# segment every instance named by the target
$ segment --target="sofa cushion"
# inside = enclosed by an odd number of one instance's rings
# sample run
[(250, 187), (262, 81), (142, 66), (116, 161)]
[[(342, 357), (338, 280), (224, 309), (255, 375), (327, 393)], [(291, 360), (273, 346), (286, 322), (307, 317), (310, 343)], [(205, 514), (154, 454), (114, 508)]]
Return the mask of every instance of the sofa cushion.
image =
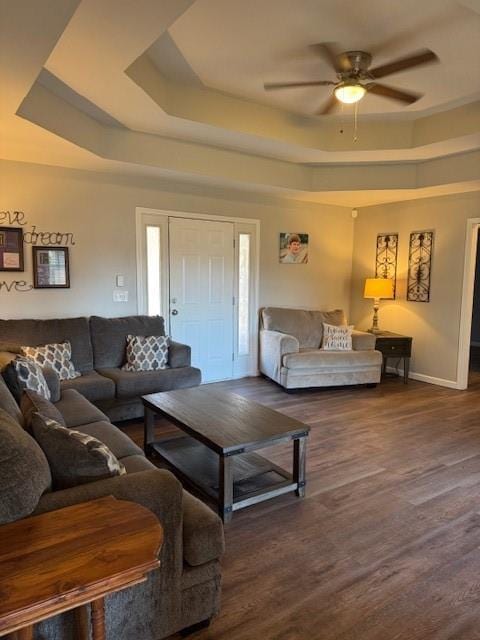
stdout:
[(51, 474), (47, 460), (42, 450), (32, 437), (4, 410), (0, 408), (0, 524), (5, 524), (30, 515), (36, 507), (42, 494), (51, 487)]
[(224, 552), (224, 532), (222, 523), (219, 517), (209, 508), (199, 500), (184, 490), (183, 495), (183, 551), (185, 561), (192, 566), (202, 565), (212, 560), (220, 558)]
[(34, 413), (40, 413), (45, 416), (58, 422), (63, 426), (66, 426), (63, 417), (58, 409), (51, 401), (46, 399), (38, 393), (27, 389), (23, 393), (21, 399), (20, 406), (24, 419), (24, 425), (27, 430), (31, 430), (32, 420)]
[(109, 422), (108, 417), (94, 405), (76, 390), (72, 389), (67, 389), (62, 392), (62, 397), (55, 405), (63, 417), (66, 426), (72, 428), (91, 423), (103, 421)]
[(53, 319), (40, 320), (30, 319), (22, 319), (0, 320), (0, 335), (3, 342), (19, 347), (23, 345), (37, 346), (55, 342), (62, 342), (69, 339), (72, 349), (72, 361), (76, 370), (82, 372), (93, 370), (93, 354), (87, 317), (79, 318)]
[(325, 351), (317, 349), (313, 350), (303, 350), (297, 353), (287, 354), (283, 356), (283, 366), (289, 369), (314, 369), (320, 371), (332, 371), (353, 370), (369, 367), (377, 367), (382, 361), (382, 354), (376, 350), (366, 351)]
[(108, 421), (100, 421), (79, 426), (78, 430), (88, 435), (95, 437), (106, 445), (118, 459), (128, 456), (143, 455), (143, 451), (124, 433), (118, 428)]
[(125, 474), (126, 470), (123, 465), (103, 442), (94, 437), (79, 431), (61, 426), (59, 423), (35, 412), (32, 421), (32, 430), (36, 440), (44, 452), (49, 463), (54, 485), (58, 489), (64, 489), (99, 480)]
[(61, 387), (62, 391), (69, 389), (75, 389), (83, 395), (89, 400), (93, 402), (97, 400), (104, 400), (110, 398), (114, 398), (115, 394), (115, 386), (110, 379), (101, 375), (95, 371), (91, 371), (82, 374), (82, 376), (72, 380), (66, 380), (61, 382)]
[(61, 380), (73, 379), (79, 377), (81, 374), (75, 370), (74, 366), (71, 360), (71, 343), (67, 340), (60, 343), (51, 343), (39, 346), (21, 346), (21, 353), (22, 355), (32, 360), (42, 367), (50, 366), (56, 372)]
[(142, 395), (179, 388), (191, 387), (200, 384), (201, 378), (201, 374), (198, 369), (191, 367), (183, 367), (179, 368), (151, 371), (134, 372), (124, 371), (118, 368), (101, 369), (99, 372), (104, 376), (108, 377), (115, 382), (116, 388), (116, 394), (118, 398), (129, 398)]
[(329, 311), (284, 308), (272, 307), (267, 307), (262, 310), (262, 319), (263, 327), (268, 330), (282, 332), (293, 336), (297, 338), (301, 348), (319, 348), (323, 335), (323, 322), (333, 325), (342, 325), (346, 324), (345, 313), (340, 309)]
[(95, 369), (114, 368), (122, 366), (126, 360), (126, 341), (127, 335), (164, 336), (164, 322), (161, 316), (131, 316), (116, 318), (106, 318), (93, 315), (90, 319), (90, 329), (94, 355)]
[(23, 415), (19, 407), (2, 376), (0, 374), (0, 409), (4, 410), (7, 413), (18, 422), (20, 426), (24, 427), (24, 420)]

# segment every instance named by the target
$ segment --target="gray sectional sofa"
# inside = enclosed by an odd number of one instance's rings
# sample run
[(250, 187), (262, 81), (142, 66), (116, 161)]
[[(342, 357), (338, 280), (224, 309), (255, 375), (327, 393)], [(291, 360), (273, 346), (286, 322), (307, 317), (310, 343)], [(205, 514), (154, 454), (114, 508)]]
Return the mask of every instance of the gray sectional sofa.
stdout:
[(125, 361), (126, 338), (127, 334), (138, 335), (164, 335), (164, 319), (159, 316), (133, 316), (116, 318), (92, 317), (38, 320), (30, 319), (0, 320), (0, 368), (13, 358), (19, 346), (35, 346), (69, 340), (72, 347), (72, 361), (76, 370), (83, 374), (78, 378), (61, 382), (61, 390), (75, 389), (98, 407), (114, 422), (143, 416), (143, 406), (139, 396), (155, 392), (195, 386), (201, 382), (200, 370), (190, 366), (190, 347), (172, 341), (169, 350), (169, 368), (164, 370), (135, 372), (122, 371), (121, 367)]
[(352, 331), (352, 351), (325, 351), (321, 349), (323, 333), (323, 323), (335, 325), (346, 325), (346, 319), (343, 310), (326, 311), (271, 307), (267, 307), (261, 310), (260, 325), (260, 371), (267, 376), (287, 389), (362, 384), (374, 385), (381, 380), (382, 354), (375, 350), (375, 335), (366, 332)]
[[(11, 521), (31, 512), (37, 514), (108, 495), (138, 503), (150, 509), (158, 518), (164, 529), (164, 543), (160, 554), (161, 568), (150, 574), (146, 582), (109, 596), (106, 601), (107, 640), (159, 640), (179, 631), (210, 619), (219, 609), (221, 575), (220, 561), (224, 548), (223, 526), (218, 516), (213, 511), (183, 489), (179, 481), (169, 471), (157, 469), (145, 458), (141, 449), (119, 429), (110, 423), (108, 417), (74, 388), (62, 388), (60, 398), (55, 404), (67, 426), (93, 436), (106, 444), (126, 468), (127, 474), (60, 490), (48, 490), (39, 497), (41, 479), (49, 476), (48, 464), (44, 456), (31, 455), (38, 445), (24, 429), (24, 417), (0, 374), (0, 442), (2, 446), (2, 458), (0, 466), (0, 498), (2, 502), (2, 513), (7, 512), (6, 521)], [(59, 321), (39, 326), (51, 328), (42, 334), (41, 340), (50, 340), (55, 336), (69, 337), (76, 346), (76, 363), (81, 365), (87, 379), (103, 381), (102, 376), (88, 369), (91, 363), (84, 321), (76, 320), (67, 325), (77, 331), (62, 334), (63, 322)], [(46, 621), (36, 626), (35, 640), (70, 640), (75, 637), (73, 629), (73, 615), (71, 611)], [(106, 377), (105, 389), (113, 395), (114, 381)]]

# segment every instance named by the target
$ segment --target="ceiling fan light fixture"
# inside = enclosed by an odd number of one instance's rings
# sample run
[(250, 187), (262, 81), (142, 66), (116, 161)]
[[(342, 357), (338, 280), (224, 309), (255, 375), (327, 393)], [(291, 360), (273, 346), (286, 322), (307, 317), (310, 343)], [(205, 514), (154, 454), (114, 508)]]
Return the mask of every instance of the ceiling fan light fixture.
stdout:
[(335, 88), (334, 93), (336, 98), (341, 102), (347, 104), (351, 104), (355, 103), (359, 101), (363, 98), (366, 93), (366, 88), (361, 84), (357, 82), (345, 82)]

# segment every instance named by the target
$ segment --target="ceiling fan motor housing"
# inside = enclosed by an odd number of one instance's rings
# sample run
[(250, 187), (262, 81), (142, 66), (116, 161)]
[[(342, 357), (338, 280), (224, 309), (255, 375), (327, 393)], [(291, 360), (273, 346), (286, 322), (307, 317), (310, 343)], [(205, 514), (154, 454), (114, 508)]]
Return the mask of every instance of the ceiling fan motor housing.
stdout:
[(372, 61), (372, 57), (369, 53), (362, 51), (349, 51), (339, 54), (338, 58), (341, 71), (340, 75), (344, 78), (361, 77), (367, 74), (368, 68)]

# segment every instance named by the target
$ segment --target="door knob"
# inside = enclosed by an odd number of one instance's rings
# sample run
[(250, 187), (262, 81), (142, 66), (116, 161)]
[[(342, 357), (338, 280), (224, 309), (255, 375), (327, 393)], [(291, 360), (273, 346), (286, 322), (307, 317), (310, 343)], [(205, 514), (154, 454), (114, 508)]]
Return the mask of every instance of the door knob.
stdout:
[(173, 309), (171, 312), (172, 315), (178, 315), (178, 311), (177, 309)]

